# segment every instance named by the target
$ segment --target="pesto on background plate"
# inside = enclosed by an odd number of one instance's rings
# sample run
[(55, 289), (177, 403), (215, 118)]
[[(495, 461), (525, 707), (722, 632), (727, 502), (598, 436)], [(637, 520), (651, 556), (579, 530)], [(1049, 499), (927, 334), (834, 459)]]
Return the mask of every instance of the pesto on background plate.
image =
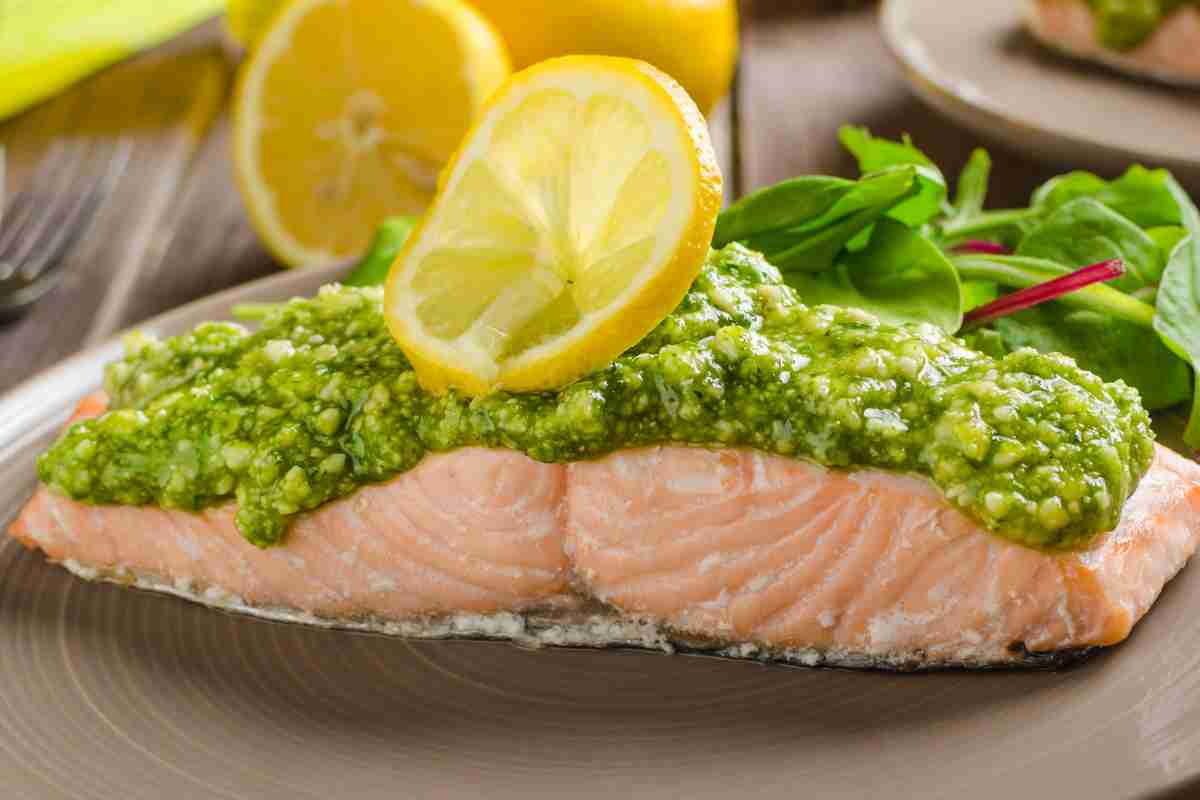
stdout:
[(1096, 17), (1098, 38), (1107, 47), (1117, 50), (1131, 50), (1144, 43), (1171, 14), (1186, 6), (1200, 7), (1200, 0), (1086, 0)]

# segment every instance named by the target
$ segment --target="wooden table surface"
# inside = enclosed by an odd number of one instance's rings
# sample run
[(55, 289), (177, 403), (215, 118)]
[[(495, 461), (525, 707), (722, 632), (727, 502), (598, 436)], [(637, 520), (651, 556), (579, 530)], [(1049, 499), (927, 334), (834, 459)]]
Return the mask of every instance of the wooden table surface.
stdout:
[[(227, 106), (238, 56), (224, 41), (219, 24), (211, 23), (163, 47), (101, 73), (60, 96), (0, 125), (0, 142), (8, 150), (8, 196), (24, 186), (38, 161), (64, 144), (83, 145), (98, 172), (116, 147), (131, 147), (131, 158), (86, 238), (68, 255), (64, 282), (20, 320), (0, 327), (0, 392), (75, 351), (102, 341), (117, 331), (182, 303), (278, 269), (248, 226), (231, 174)], [(865, 125), (880, 135), (897, 136), (907, 131), (948, 173), (955, 174), (977, 142), (973, 136), (925, 108), (908, 91), (878, 32), (873, 7), (823, 12), (794, 10), (798, 3), (758, 1), (744, 19), (742, 67), (735, 115), (727, 103), (712, 124), (729, 173), (734, 171), (730, 142), (736, 142), (742, 191), (803, 173), (856, 174), (854, 163), (837, 145), (836, 128), (846, 122)], [(1034, 163), (1019, 154), (991, 146), (997, 168), (993, 204), (1021, 203), (1035, 184), (1064, 168)], [(731, 136), (732, 119), (738, 120), (737, 136)]]

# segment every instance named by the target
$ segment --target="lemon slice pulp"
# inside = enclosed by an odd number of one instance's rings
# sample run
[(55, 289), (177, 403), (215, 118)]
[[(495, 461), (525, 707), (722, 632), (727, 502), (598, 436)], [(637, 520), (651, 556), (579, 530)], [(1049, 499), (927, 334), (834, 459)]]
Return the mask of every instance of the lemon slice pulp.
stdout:
[(515, 75), (494, 96), (446, 170), (436, 199), (390, 270), (384, 308), (390, 328), (414, 366), (422, 385), (437, 393), (453, 387), (475, 396), (499, 389), (522, 391), (554, 388), (602, 366), (642, 338), (680, 302), (704, 261), (721, 201), (721, 178), (701, 114), (677, 83), (648, 64), (626, 58), (571, 56), (547, 61)]

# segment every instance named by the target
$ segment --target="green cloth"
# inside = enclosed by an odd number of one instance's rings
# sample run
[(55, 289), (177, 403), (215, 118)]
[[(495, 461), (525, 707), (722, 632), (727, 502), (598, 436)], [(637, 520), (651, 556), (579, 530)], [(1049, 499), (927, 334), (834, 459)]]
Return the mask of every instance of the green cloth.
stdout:
[(143, 49), (153, 46), (221, 11), (225, 0), (0, 0), (0, 119), (8, 117), (58, 92), (87, 75)]

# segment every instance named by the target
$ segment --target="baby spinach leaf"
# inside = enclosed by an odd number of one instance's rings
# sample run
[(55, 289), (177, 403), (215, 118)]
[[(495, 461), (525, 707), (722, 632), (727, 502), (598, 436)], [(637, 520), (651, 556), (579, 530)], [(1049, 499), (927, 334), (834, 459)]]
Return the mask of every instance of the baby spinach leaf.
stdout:
[(762, 253), (782, 271), (822, 271), (830, 268), (841, 251), (889, 210), (919, 189), (914, 168), (902, 166), (888, 169), (841, 185), (789, 181), (754, 193), (719, 216), (714, 242), (717, 247), (736, 241)]
[(1075, 309), (1055, 302), (1023, 311), (995, 321), (994, 329), (1009, 350), (1030, 346), (1042, 352), (1059, 352), (1073, 357), (1082, 367), (1099, 375), (1107, 381), (1122, 380), (1140, 391), (1144, 406), (1151, 411), (1185, 402), (1191, 395), (1191, 372), (1187, 365), (1162, 343), (1152, 329), (1089, 310)]
[(934, 163), (912, 143), (911, 138), (906, 135), (899, 142), (873, 136), (867, 128), (847, 125), (839, 128), (839, 140), (858, 160), (861, 171), (865, 173), (875, 172), (890, 166), (901, 165), (925, 166), (936, 169)]
[(901, 143), (872, 136), (866, 128), (844, 126), (839, 133), (840, 142), (856, 157), (861, 171), (868, 174), (894, 166), (911, 166), (915, 169), (920, 189), (916, 195), (888, 211), (888, 216), (914, 228), (922, 226), (949, 210), (946, 204), (947, 184), (941, 171), (914, 145), (906, 134)]
[(863, 232), (876, 223), (886, 211), (886, 207), (875, 207), (862, 210), (823, 228), (804, 232), (791, 232), (775, 237), (767, 235), (778, 242), (778, 248), (769, 247), (772, 242), (754, 237), (746, 242), (746, 246), (764, 253), (769, 261), (785, 273), (798, 272), (821, 272), (830, 269), (840, 253)]
[(1044, 215), (1040, 209), (1006, 209), (1002, 210), (985, 211), (976, 215), (957, 219), (950, 219), (934, 223), (942, 246), (949, 248), (968, 240), (989, 240), (1005, 246), (1013, 250)]
[(1144, 228), (1168, 225), (1181, 225), (1183, 218), (1171, 186), (1174, 180), (1166, 169), (1148, 169), (1139, 165), (1133, 165), (1121, 177), (1110, 183), (1108, 189), (1097, 199)]
[(1157, 282), (1165, 265), (1160, 249), (1153, 239), (1137, 225), (1096, 200), (1088, 197), (1080, 197), (1062, 205), (1030, 232), (1019, 244), (1016, 254), (1050, 260), (1066, 266), (1075, 268), (1112, 259), (1121, 259), (1125, 266), (1125, 275), (1108, 285), (1123, 291), (1131, 291)]
[(1168, 346), (1192, 366), (1196, 382), (1193, 394), (1193, 410), (1183, 437), (1189, 446), (1200, 449), (1200, 211), (1182, 187), (1171, 177), (1167, 175), (1166, 184), (1178, 207), (1182, 224), (1189, 235), (1175, 247), (1163, 274), (1157, 298), (1157, 313), (1153, 324)]
[[(839, 219), (861, 211), (870, 209), (884, 211), (891, 209), (908, 198), (914, 197), (920, 190), (920, 180), (916, 168), (910, 165), (897, 165), (864, 175), (854, 186), (829, 209), (826, 219)], [(804, 228), (819, 228), (825, 223), (823, 218), (816, 218)]]
[(949, 218), (949, 222), (964, 221), (977, 217), (983, 212), (989, 185), (992, 162), (986, 150), (978, 148), (973, 151), (958, 179), (952, 213)]
[(1178, 246), (1188, 235), (1187, 230), (1181, 226), (1161, 226), (1147, 229), (1146, 233), (1156, 243), (1163, 258), (1164, 263), (1168, 262)]
[(1065, 204), (1080, 197), (1095, 197), (1105, 191), (1108, 185), (1107, 181), (1092, 173), (1084, 171), (1075, 171), (1051, 178), (1035, 190), (1031, 199), (1031, 207), (1052, 211)]
[(877, 223), (866, 246), (857, 252), (843, 254), (832, 270), (819, 273), (787, 273), (785, 278), (807, 303), (852, 306), (870, 311), (886, 321), (897, 323), (928, 322), (950, 333), (956, 332), (962, 324), (962, 303), (958, 276), (952, 264), (936, 245), (920, 233), (894, 220), (884, 219)]
[(415, 218), (404, 216), (387, 218), (379, 226), (366, 253), (343, 282), (347, 286), (366, 286), (383, 285), (389, 270), (400, 250), (415, 226), (416, 222)]
[(997, 299), (1000, 294), (998, 284), (992, 281), (978, 280), (962, 280), (961, 284), (963, 309), (964, 313), (987, 304)]
[(1114, 181), (1109, 182), (1089, 172), (1077, 171), (1053, 178), (1034, 192), (1031, 206), (1050, 212), (1080, 197), (1090, 197), (1143, 228), (1182, 224), (1180, 212), (1168, 184), (1171, 179), (1170, 173), (1165, 170), (1152, 170), (1135, 165)]
[(828, 176), (804, 176), (784, 181), (749, 194), (722, 212), (718, 218), (713, 239), (713, 248), (720, 248), (734, 241), (745, 241), (754, 236), (804, 225), (822, 217), (858, 185), (855, 181)]

